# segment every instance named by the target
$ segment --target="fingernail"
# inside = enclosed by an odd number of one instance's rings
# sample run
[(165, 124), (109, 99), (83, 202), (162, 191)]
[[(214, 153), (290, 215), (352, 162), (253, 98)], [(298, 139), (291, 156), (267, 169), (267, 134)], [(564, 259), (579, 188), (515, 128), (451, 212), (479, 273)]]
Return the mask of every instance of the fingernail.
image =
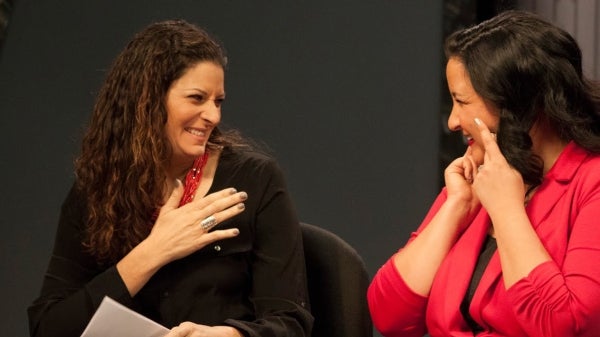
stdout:
[(479, 118), (475, 118), (474, 121), (476, 125), (480, 126), (482, 123), (480, 119)]
[(242, 192), (240, 193), (240, 197), (242, 200), (246, 200), (247, 198), (248, 197), (246, 192)]
[(237, 191), (235, 188), (231, 188), (230, 193), (230, 194), (234, 194), (238, 192)]
[(244, 203), (240, 203), (235, 206), (239, 209), (243, 209), (241, 210), (245, 209), (245, 205)]
[(235, 228), (232, 230), (232, 231), (234, 235), (238, 235), (239, 233), (239, 229)]

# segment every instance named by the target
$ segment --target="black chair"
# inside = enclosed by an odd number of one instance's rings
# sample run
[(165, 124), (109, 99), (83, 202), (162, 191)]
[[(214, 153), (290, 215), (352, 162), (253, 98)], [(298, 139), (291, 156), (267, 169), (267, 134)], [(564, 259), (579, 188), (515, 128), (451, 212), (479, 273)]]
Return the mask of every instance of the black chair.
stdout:
[(373, 329), (366, 299), (366, 293), (369, 282), (369, 276), (364, 263), (357, 251), (341, 238), (329, 231), (311, 224), (301, 223), (307, 271), (308, 289), (312, 313), (315, 318), (312, 337), (373, 337)]

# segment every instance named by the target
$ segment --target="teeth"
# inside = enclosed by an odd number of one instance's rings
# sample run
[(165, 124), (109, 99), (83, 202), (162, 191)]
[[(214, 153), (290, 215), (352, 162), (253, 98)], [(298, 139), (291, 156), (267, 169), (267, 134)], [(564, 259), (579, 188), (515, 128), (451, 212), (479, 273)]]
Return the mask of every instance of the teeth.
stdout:
[(194, 135), (199, 136), (204, 136), (204, 132), (198, 130), (192, 129), (188, 129), (188, 133), (189, 132)]

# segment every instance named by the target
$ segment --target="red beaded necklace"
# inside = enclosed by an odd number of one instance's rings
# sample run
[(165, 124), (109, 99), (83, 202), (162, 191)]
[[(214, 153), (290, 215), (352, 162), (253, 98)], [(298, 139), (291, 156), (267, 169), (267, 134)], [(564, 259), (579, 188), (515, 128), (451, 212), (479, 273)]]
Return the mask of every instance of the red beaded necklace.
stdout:
[(195, 193), (200, 183), (203, 174), (203, 170), (208, 160), (209, 153), (207, 149), (201, 157), (196, 158), (191, 169), (187, 173), (185, 178), (184, 189), (184, 194), (180, 202), (180, 206), (184, 205), (192, 201), (194, 198)]

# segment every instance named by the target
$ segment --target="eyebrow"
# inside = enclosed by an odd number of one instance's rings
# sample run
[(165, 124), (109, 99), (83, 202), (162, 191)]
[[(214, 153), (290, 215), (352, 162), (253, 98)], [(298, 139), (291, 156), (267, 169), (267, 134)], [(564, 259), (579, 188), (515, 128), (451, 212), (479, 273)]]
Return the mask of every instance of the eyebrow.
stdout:
[[(181, 90), (191, 91), (195, 91), (200, 92), (204, 94), (208, 94), (209, 93), (205, 90), (198, 88), (192, 87), (190, 88), (184, 88)], [(223, 93), (220, 93), (220, 95), (225, 95), (225, 92), (221, 92)]]
[(467, 93), (462, 93), (454, 91), (451, 91), (450, 93), (452, 97), (457, 98), (466, 98), (471, 97), (471, 94)]
[(193, 87), (189, 87), (191, 88), (182, 88), (183, 90), (188, 91), (196, 91), (206, 94), (206, 91), (205, 90)]

